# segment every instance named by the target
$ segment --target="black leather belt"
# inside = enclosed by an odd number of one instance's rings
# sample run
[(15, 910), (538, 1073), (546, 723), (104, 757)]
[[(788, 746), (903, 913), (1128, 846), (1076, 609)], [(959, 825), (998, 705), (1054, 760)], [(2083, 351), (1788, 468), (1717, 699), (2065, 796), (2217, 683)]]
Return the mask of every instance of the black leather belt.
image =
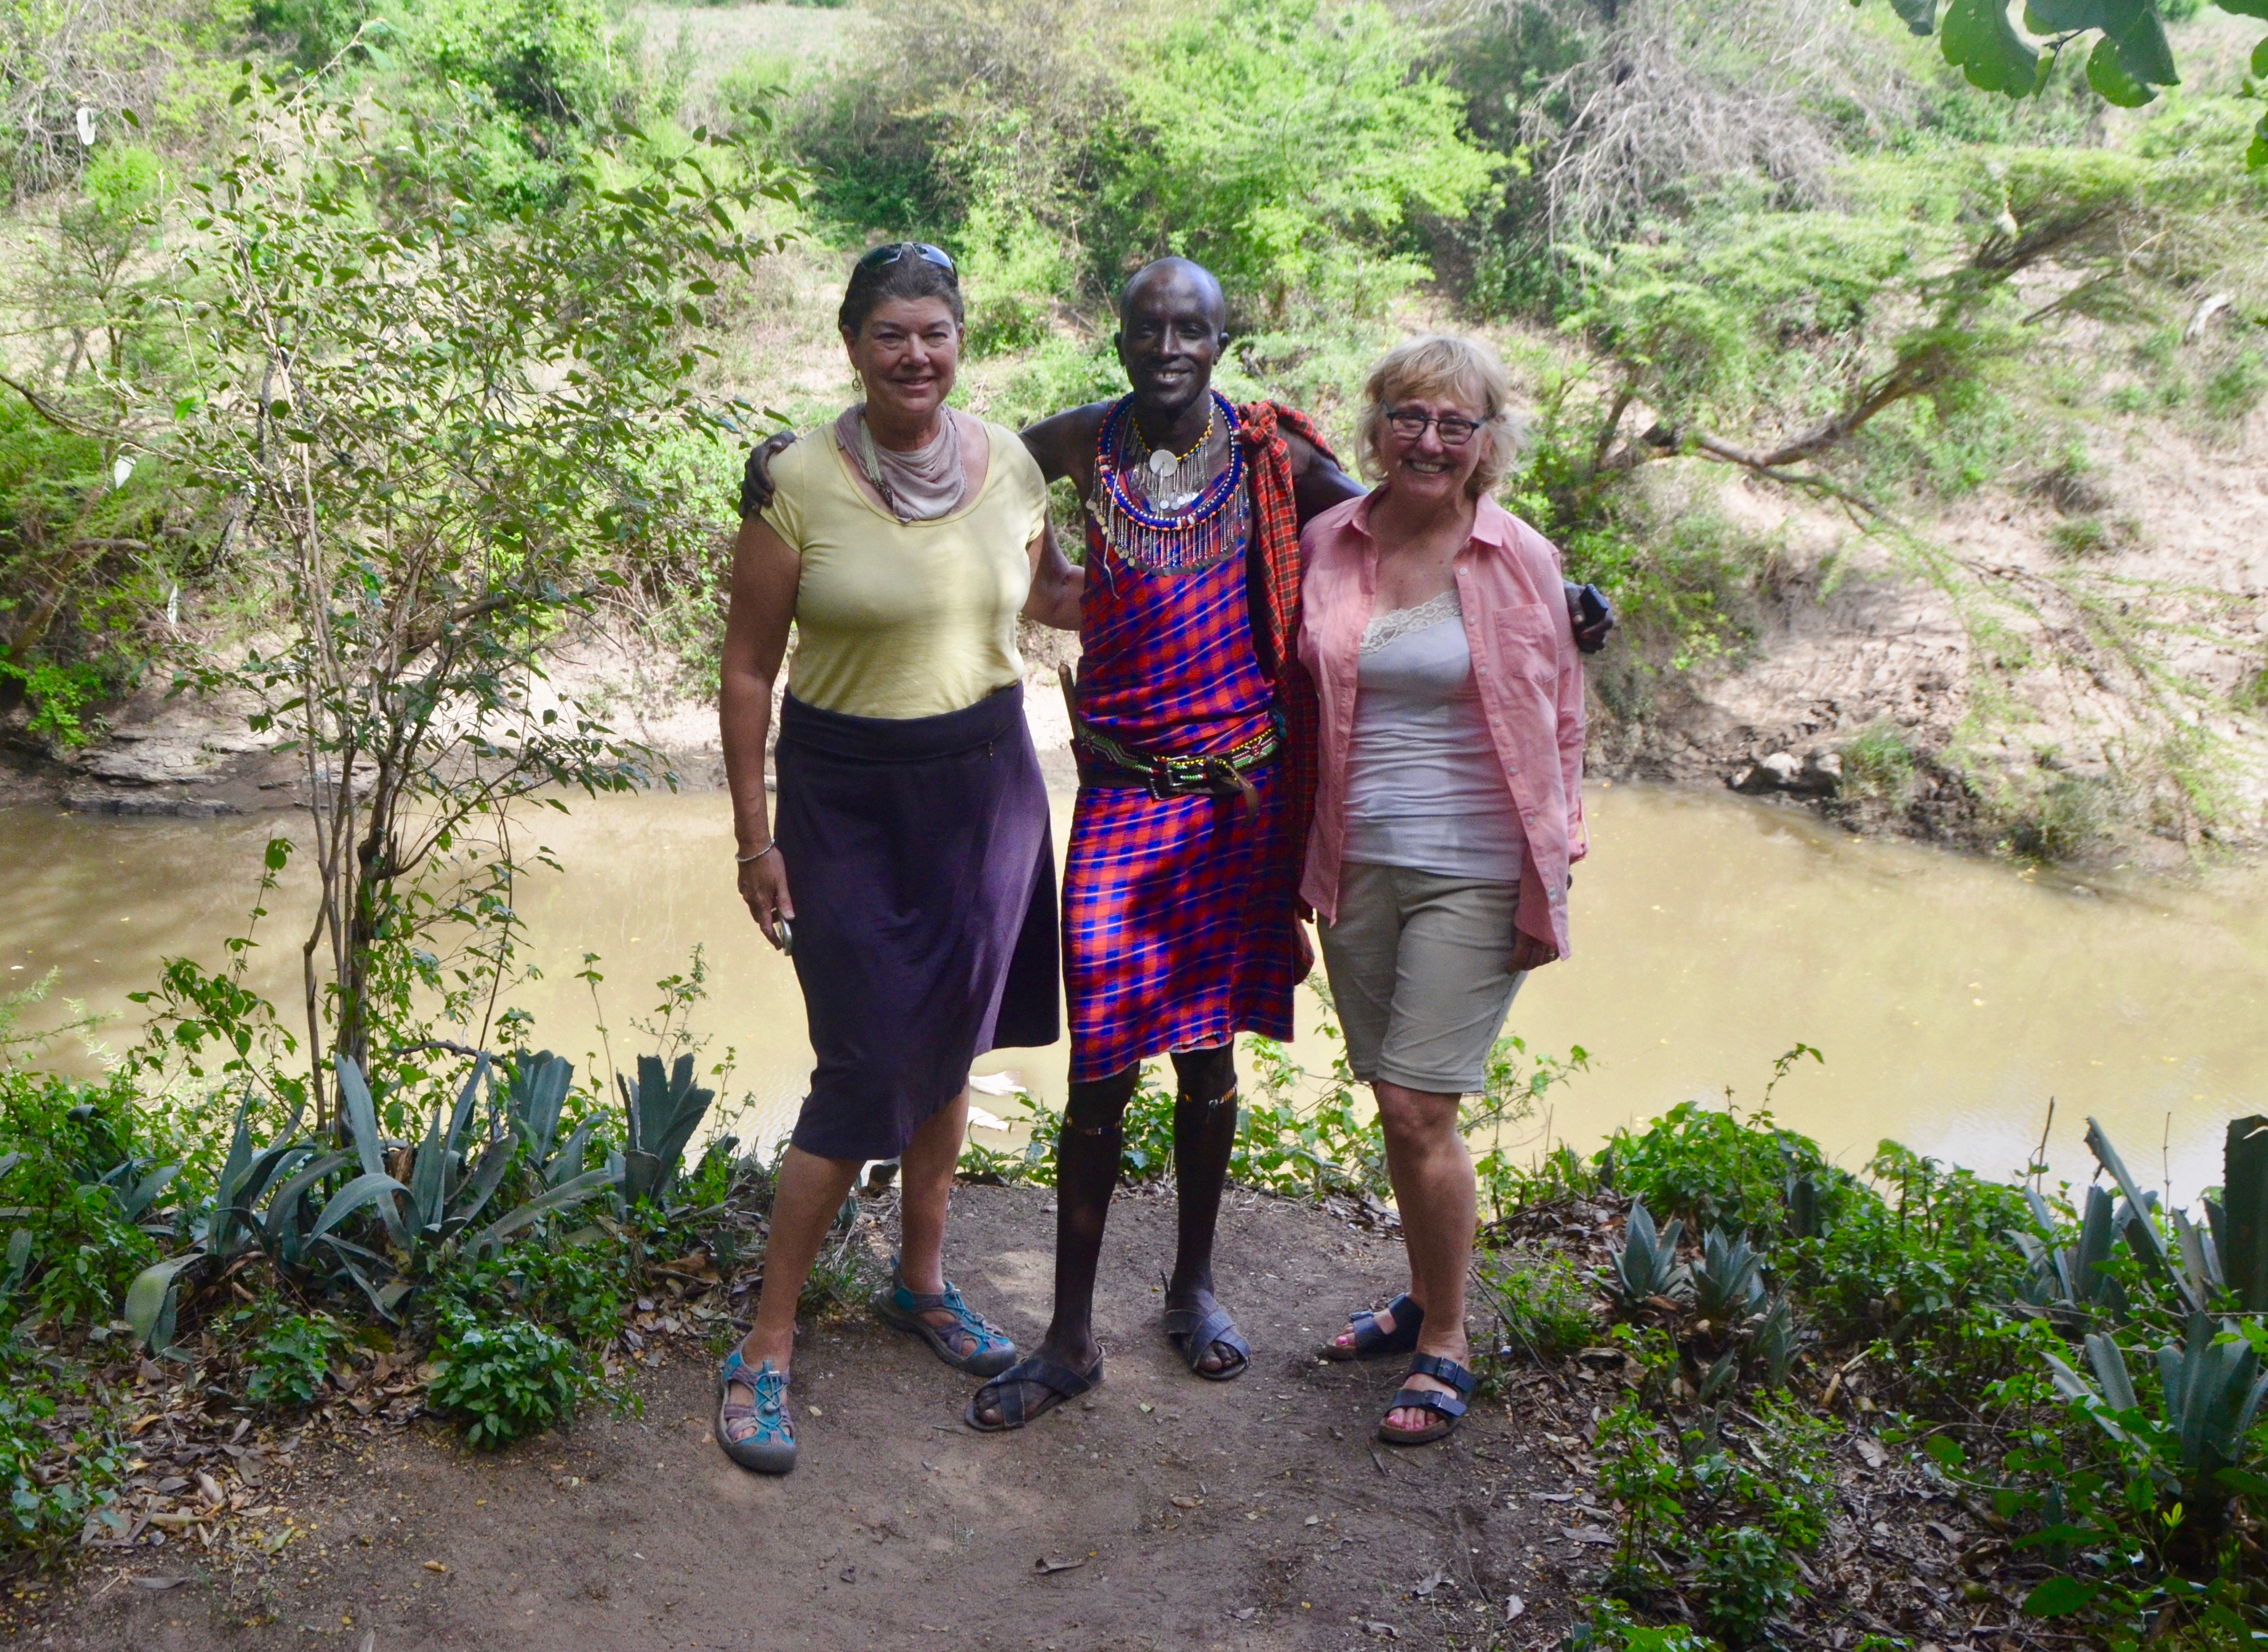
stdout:
[(1247, 776), (1277, 759), (1282, 746), (1282, 732), (1275, 718), (1267, 730), (1225, 753), (1207, 755), (1155, 753), (1124, 745), (1092, 728), (1079, 713), (1072, 679), (1067, 669), (1058, 672), (1071, 720), (1073, 745), (1082, 786), (1145, 789), (1155, 799), (1198, 795), (1239, 799), (1248, 808), (1257, 807), (1258, 794)]

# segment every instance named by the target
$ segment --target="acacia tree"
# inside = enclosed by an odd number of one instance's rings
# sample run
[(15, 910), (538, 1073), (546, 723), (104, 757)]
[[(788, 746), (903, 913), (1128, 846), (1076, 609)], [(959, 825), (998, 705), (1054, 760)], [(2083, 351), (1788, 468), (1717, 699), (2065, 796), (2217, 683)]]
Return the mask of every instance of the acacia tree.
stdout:
[[(282, 86), (249, 68), (234, 98), (247, 106), (243, 141), (193, 199), (192, 294), (164, 301), (197, 361), (197, 387), (138, 438), (220, 500), (268, 581), (282, 623), (239, 661), (202, 661), (185, 675), (200, 690), (247, 692), (305, 767), (318, 909), (303, 946), (306, 1021), (317, 1118), (326, 1117), (324, 1074), (335, 1052), (369, 1069), (380, 1031), (413, 1044), (412, 994), (493, 995), (512, 926), (507, 808), (541, 789), (622, 789), (647, 779), (649, 753), (544, 695), (540, 652), (637, 557), (704, 531), (701, 513), (645, 475), (658, 438), (717, 423), (688, 385), (702, 352), (689, 340), (719, 272), (777, 244), (762, 232), (758, 195), (794, 198), (787, 178), (699, 133), (681, 153), (661, 154), (627, 128), (600, 139), (590, 172), (556, 210), (490, 218), (450, 181), (449, 162), (469, 133), (395, 128), (383, 107)], [(446, 971), (428, 938), (453, 921), (491, 937), (462, 967)]]

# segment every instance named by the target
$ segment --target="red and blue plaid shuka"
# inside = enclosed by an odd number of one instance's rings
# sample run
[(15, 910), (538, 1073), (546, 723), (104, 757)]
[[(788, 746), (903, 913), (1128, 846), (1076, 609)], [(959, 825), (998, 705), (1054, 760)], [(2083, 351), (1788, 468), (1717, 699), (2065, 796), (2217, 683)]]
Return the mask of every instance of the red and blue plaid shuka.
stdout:
[[(1207, 755), (1226, 753), (1263, 732), (1280, 712), (1285, 738), (1279, 757), (1250, 775), (1258, 806), (1207, 794), (1156, 798), (1140, 788), (1081, 786), (1074, 813), (1062, 897), (1064, 964), (1071, 1036), (1071, 1080), (1101, 1079), (1154, 1054), (1227, 1044), (1239, 1031), (1287, 1040), (1293, 1032), (1292, 992), (1313, 961), (1298, 921), (1298, 886), (1313, 789), (1313, 695), (1293, 655), (1299, 620), (1300, 550), (1289, 455), (1279, 424), (1329, 451), (1301, 416), (1262, 402), (1236, 411), (1249, 478), (1253, 546), (1208, 568), (1184, 573), (1152, 573), (1118, 554), (1089, 511), (1079, 698), (1082, 720), (1115, 741), (1153, 754)], [(1253, 630), (1253, 577), (1261, 580), (1262, 635)]]

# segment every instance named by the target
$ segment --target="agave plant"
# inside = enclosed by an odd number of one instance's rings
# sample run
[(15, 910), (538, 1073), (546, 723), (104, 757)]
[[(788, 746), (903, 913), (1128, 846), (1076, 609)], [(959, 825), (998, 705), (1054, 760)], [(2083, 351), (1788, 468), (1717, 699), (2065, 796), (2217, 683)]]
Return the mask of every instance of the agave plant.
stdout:
[[(2128, 1302), (2122, 1284), (2102, 1267), (2110, 1258), (2117, 1236), (2112, 1197), (2102, 1188), (2093, 1186), (2088, 1190), (2083, 1216), (2075, 1245), (2058, 1246), (2031, 1232), (2013, 1230), (2009, 1236), (2030, 1264), (2031, 1277), (2021, 1289), (2018, 1307), (2050, 1318), (2069, 1331), (2086, 1322), (2097, 1309), (2123, 1315)], [(2053, 1213), (2036, 1191), (2026, 1190), (2036, 1226), (2043, 1232), (2053, 1233), (2056, 1224)]]
[(1762, 1311), (1766, 1294), (1762, 1279), (1764, 1257), (1749, 1246), (1744, 1236), (1729, 1236), (1722, 1228), (1712, 1228), (1705, 1237), (1702, 1260), (1690, 1273), (1695, 1311), (1711, 1322), (1738, 1328)]
[(2059, 1392), (2083, 1408), (2110, 1437), (2148, 1452), (2154, 1478), (2194, 1509), (2216, 1509), (2228, 1499), (2217, 1479), (2223, 1470), (2239, 1466), (2247, 1449), (2246, 1435), (2268, 1395), (2268, 1373), (2234, 1322), (2196, 1312), (2189, 1318), (2183, 1341), (2165, 1343), (2154, 1353), (2161, 1388), (2157, 1416), (2144, 1412), (2126, 1366), (2124, 1351), (2112, 1335), (2096, 1332), (2085, 1338), (2086, 1352), (2097, 1383), (2092, 1384), (2059, 1357), (2046, 1355)]
[(2209, 1232), (2203, 1236), (2213, 1263), (2222, 1270), (2222, 1282), (2246, 1312), (2268, 1312), (2268, 1117), (2252, 1115), (2230, 1121), (2226, 1136), (2221, 1198), (2205, 1200)]
[(581, 1121), (563, 1143), (556, 1139), (565, 1098), (571, 1086), (573, 1064), (547, 1050), (513, 1063), (509, 1069), (505, 1108), (524, 1141), (528, 1164), (546, 1186), (555, 1187), (582, 1174), (589, 1141), (598, 1120), (596, 1114)]
[(1613, 1252), (1606, 1287), (1624, 1310), (1635, 1310), (1653, 1302), (1680, 1303), (1690, 1296), (1692, 1287), (1690, 1270), (1676, 1260), (1676, 1246), (1684, 1229), (1681, 1219), (1674, 1218), (1659, 1230), (1643, 1201), (1633, 1201), (1630, 1210), (1624, 1245)]
[(1786, 1296), (1776, 1299), (1756, 1332), (1753, 1346), (1764, 1361), (1767, 1386), (1774, 1391), (1785, 1389), (1798, 1352), (1796, 1328)]
[[(393, 1318), (403, 1299), (453, 1252), (477, 1258), (549, 1212), (566, 1208), (594, 1194), (614, 1178), (607, 1169), (585, 1171), (565, 1178), (475, 1230), (471, 1224), (483, 1214), (518, 1156), (522, 1140), (519, 1121), (491, 1106), (488, 1130), (474, 1132), (474, 1116), (482, 1085), (491, 1076), (491, 1059), (480, 1055), (452, 1107), (437, 1106), (412, 1158), (407, 1184), (386, 1171), (373, 1098), (357, 1064), (342, 1054), (337, 1060), (338, 1090), (362, 1171), (330, 1197), (306, 1237), (306, 1252), (326, 1251), (385, 1318)], [(344, 1237), (341, 1226), (367, 1208), (378, 1216), (387, 1249), (381, 1252)]]
[(639, 1057), (636, 1087), (616, 1074), (629, 1122), (629, 1142), (621, 1162), (620, 1191), (624, 1206), (634, 1206), (642, 1200), (664, 1200), (674, 1185), (685, 1148), (714, 1098), (715, 1091), (694, 1083), (694, 1057), (682, 1054), (666, 1075), (658, 1056)]
[[(145, 1269), (128, 1287), (122, 1311), (141, 1341), (154, 1352), (172, 1343), (180, 1276), (194, 1265), (209, 1259), (226, 1262), (257, 1244), (272, 1247), (273, 1232), (260, 1216), (261, 1201), (281, 1186), (307, 1186), (345, 1162), (344, 1155), (323, 1156), (297, 1132), (300, 1113), (296, 1107), (275, 1141), (255, 1149), (250, 1132), (250, 1112), (256, 1098), (248, 1091), (240, 1102), (234, 1120), (230, 1149), (207, 1200), (186, 1214), (186, 1229), (191, 1248)], [(296, 1177), (290, 1173), (313, 1156), (316, 1164)]]
[[(2073, 1331), (2100, 1311), (2122, 1318), (2132, 1306), (2125, 1288), (2104, 1267), (2120, 1244), (2184, 1314), (2205, 1313), (2227, 1293), (2246, 1311), (2268, 1311), (2268, 1118), (2254, 1116), (2232, 1120), (2228, 1128), (2221, 1196), (2205, 1199), (2205, 1221), (2201, 1226), (2179, 1208), (2169, 1213), (2175, 1237), (2169, 1247), (2153, 1219), (2158, 1208), (2156, 1195), (2140, 1191), (2098, 1121), (2089, 1120), (2086, 1142), (2117, 1187), (2119, 1198), (2100, 1186), (2088, 1188), (2076, 1245), (2058, 1247), (2035, 1233), (2013, 1232), (2010, 1237), (2026, 1256), (2032, 1273), (2017, 1304)], [(2028, 1194), (2039, 1232), (2053, 1232), (2054, 1215), (2036, 1193)]]
[(2208, 1282), (2176, 1269), (2162, 1238), (2151, 1218), (2159, 1205), (2155, 1195), (2142, 1193), (2097, 1120), (2090, 1118), (2085, 1140), (2102, 1168), (2111, 1175), (2123, 1195), (2112, 1223), (2136, 1259), (2152, 1277), (2173, 1288), (2185, 1311), (2194, 1314), (2204, 1311), (2210, 1303)]

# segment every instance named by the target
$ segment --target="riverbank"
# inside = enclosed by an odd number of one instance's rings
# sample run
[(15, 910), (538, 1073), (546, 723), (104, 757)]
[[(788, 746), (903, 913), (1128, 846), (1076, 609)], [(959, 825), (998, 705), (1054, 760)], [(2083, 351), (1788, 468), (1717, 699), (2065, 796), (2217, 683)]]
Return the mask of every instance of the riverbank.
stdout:
[[(1669, 659), (1659, 644), (1620, 636), (1590, 663), (1590, 778), (1743, 792), (1802, 810), (1852, 832), (2073, 869), (2178, 870), (2198, 856), (2256, 856), (2268, 841), (2268, 725), (2256, 710), (2196, 722), (2195, 772), (2173, 787), (2147, 694), (2093, 655), (2051, 597), (2071, 586), (2071, 558), (2056, 540), (2068, 520), (2046, 493), (1973, 500), (1933, 524), (1933, 552), (1967, 579), (2031, 596), (1980, 627), (1974, 589), (1929, 575), (1911, 549), (1735, 481), (1713, 494), (1743, 533), (1777, 547), (1738, 615), (1749, 643), (1714, 659)], [(2268, 468), (2161, 436), (2137, 460), (2088, 480), (2088, 509), (2131, 522), (2154, 500), (2151, 537), (2126, 537), (2088, 561), (2088, 580), (2133, 580), (2137, 623), (2157, 632), (2188, 632), (2181, 669), (2238, 697), (2268, 629)], [(86, 745), (63, 749), (31, 736), (23, 704), (0, 712), (0, 807), (33, 804), (102, 816), (200, 818), (290, 808), (307, 797), (307, 760), (276, 754), (287, 732), (251, 732), (248, 706), (174, 694), (158, 676), (102, 715)], [(649, 748), (681, 791), (717, 791), (725, 782), (712, 695), (698, 688), (701, 669), (657, 646), (652, 632), (627, 615), (557, 643), (532, 701), (600, 720)], [(1057, 668), (1079, 661), (1075, 638), (1025, 625), (1027, 716), (1050, 785), (1076, 784)]]

